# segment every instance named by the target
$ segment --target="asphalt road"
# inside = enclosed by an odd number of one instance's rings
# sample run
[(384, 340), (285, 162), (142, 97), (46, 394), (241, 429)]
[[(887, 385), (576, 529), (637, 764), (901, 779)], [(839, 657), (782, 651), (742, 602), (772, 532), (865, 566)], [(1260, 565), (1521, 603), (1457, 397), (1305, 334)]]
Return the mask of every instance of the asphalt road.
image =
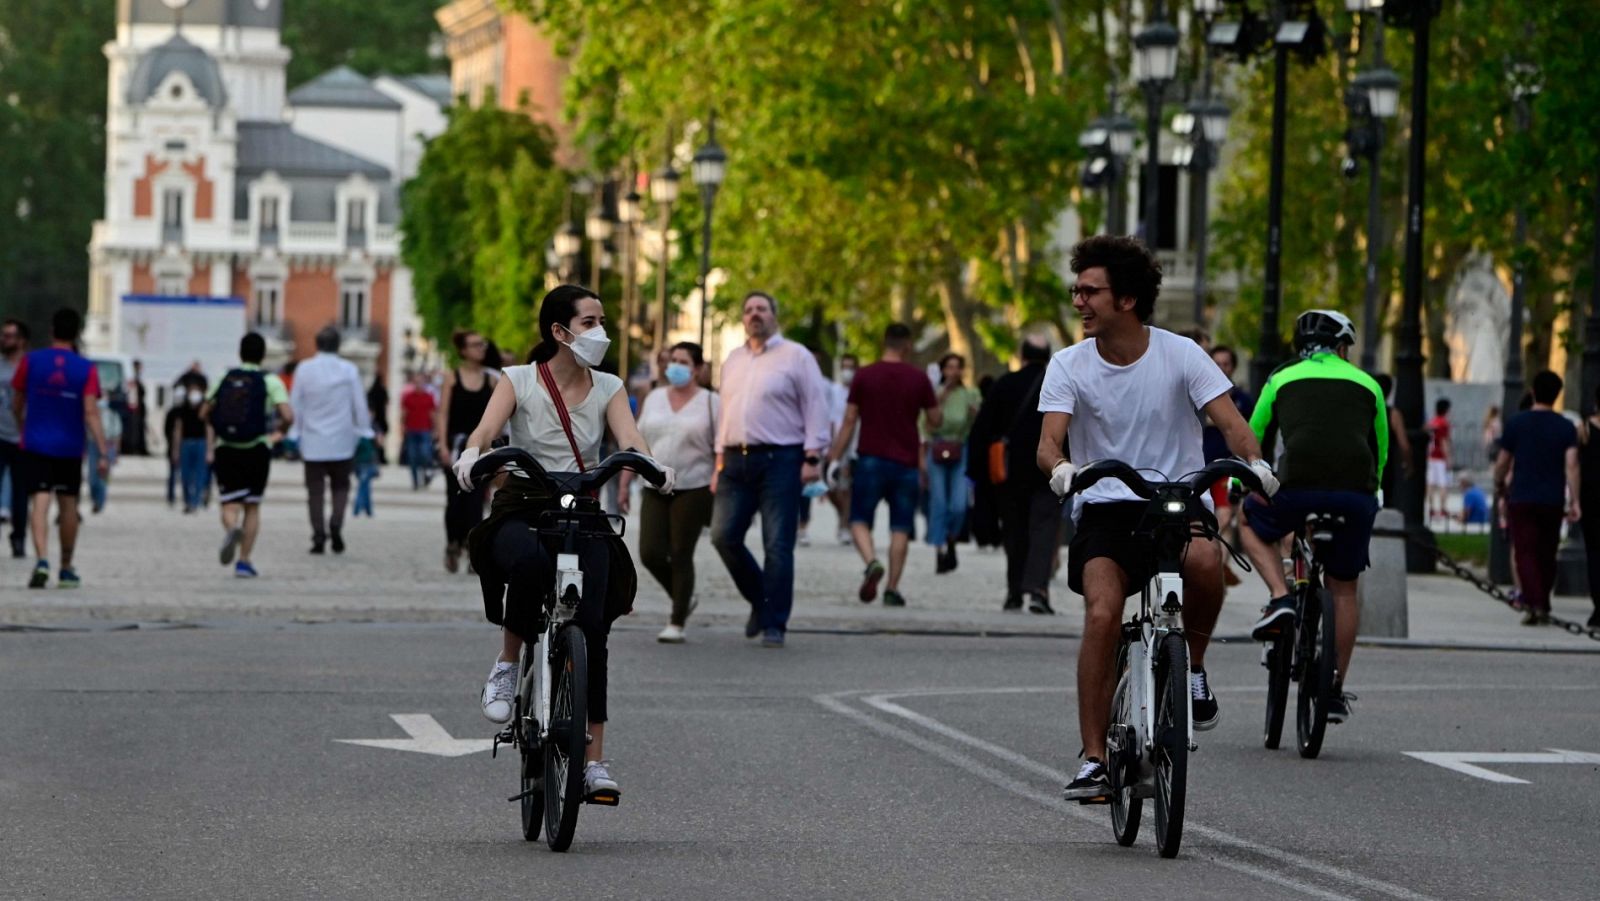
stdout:
[(587, 898), (1065, 898), (1069, 897), (1594, 898), (1594, 824), (1600, 821), (1600, 762), (1481, 764), (1524, 783), (1493, 782), (1404, 755), (1408, 752), (1600, 752), (1600, 662), (1595, 656), (1361, 648), (1349, 688), (1361, 696), (1352, 723), (1332, 729), (1320, 761), (1259, 747), (1262, 674), (1253, 645), (1218, 646), (1209, 664), (1224, 709), (1222, 726), (1202, 735), (1191, 769), (1190, 822), (1180, 860), (1159, 860), (1148, 832), (1132, 850), (1113, 843), (1107, 811), (1059, 801), (1078, 747), (1071, 684), (1076, 642), (1068, 639), (863, 636), (796, 632), (784, 651), (760, 650), (730, 629), (703, 629), (689, 646), (658, 646), (647, 628), (620, 628), (613, 638), (611, 753), (625, 794), (619, 809), (584, 808), (572, 852), (558, 855), (519, 836), (514, 760), (480, 753), (446, 757), (342, 743), (338, 739), (405, 739), (392, 714), (430, 714), (453, 738), (489, 738), (475, 698), (496, 640), (490, 627), (453, 624), (280, 624), (253, 620), (178, 629), (0, 632), (0, 898), (582, 897)]

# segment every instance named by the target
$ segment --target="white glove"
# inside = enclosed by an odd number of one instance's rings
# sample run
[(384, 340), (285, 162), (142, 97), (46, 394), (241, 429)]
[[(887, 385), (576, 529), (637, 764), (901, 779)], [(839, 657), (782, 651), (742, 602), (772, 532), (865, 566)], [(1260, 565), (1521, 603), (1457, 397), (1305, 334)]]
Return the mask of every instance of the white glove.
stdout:
[(837, 488), (839, 475), (844, 466), (842, 458), (827, 463), (824, 475), (824, 482), (830, 489)]
[(469, 493), (473, 490), (472, 477), (471, 473), (473, 466), (481, 456), (481, 451), (476, 447), (467, 447), (462, 451), (458, 460), (453, 464), (452, 469), (460, 489)]
[(660, 465), (660, 469), (664, 475), (664, 481), (654, 489), (663, 495), (670, 495), (674, 492), (676, 481), (676, 473), (675, 469), (669, 466)]
[(1249, 463), (1250, 468), (1255, 472), (1261, 482), (1264, 493), (1269, 499), (1279, 491), (1280, 483), (1269, 463), (1263, 459), (1257, 459)]
[(1062, 460), (1053, 468), (1049, 480), (1049, 485), (1052, 491), (1059, 497), (1064, 497), (1070, 487), (1077, 468), (1067, 460)]

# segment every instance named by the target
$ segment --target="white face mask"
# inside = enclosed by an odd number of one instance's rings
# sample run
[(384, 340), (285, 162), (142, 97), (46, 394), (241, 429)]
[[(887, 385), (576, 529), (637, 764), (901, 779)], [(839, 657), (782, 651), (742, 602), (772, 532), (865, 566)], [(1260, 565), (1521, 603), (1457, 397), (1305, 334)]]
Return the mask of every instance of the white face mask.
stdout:
[(590, 368), (600, 365), (610, 344), (610, 340), (607, 336), (603, 326), (597, 326), (575, 335), (573, 341), (567, 345), (572, 351), (576, 359), (583, 365)]
[(852, 384), (853, 378), (855, 373), (855, 369), (845, 369), (840, 371), (840, 382), (843, 386), (848, 387)]
[(189, 404), (196, 406), (200, 405), (204, 401), (204, 396), (202, 392), (197, 390), (191, 390), (187, 392), (187, 397)]

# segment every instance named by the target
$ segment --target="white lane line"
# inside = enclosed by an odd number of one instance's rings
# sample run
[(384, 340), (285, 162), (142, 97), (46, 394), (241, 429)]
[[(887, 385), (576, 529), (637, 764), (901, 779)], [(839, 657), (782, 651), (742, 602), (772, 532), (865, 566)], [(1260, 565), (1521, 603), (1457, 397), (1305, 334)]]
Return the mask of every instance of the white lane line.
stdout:
[[(1064, 800), (1051, 794), (1041, 794), (1036, 787), (1003, 775), (993, 767), (908, 730), (898, 727), (846, 705), (838, 695), (816, 695), (811, 699), (826, 709), (855, 721), (874, 731), (925, 752), (1011, 793), (1103, 829), (1106, 823), (1106, 815), (1093, 813), (1079, 805)], [(1352, 896), (1344, 895), (1284, 876), (1266, 869), (1224, 856), (1211, 856), (1203, 860), (1311, 897), (1334, 901), (1353, 901)], [(856, 694), (848, 691), (839, 695)]]

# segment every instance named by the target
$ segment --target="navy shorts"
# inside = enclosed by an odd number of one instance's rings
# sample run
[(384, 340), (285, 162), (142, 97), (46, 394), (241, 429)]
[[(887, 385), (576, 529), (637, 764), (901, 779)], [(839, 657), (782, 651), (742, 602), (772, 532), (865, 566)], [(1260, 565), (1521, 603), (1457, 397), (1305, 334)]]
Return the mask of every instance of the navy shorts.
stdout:
[(1244, 507), (1245, 521), (1258, 537), (1271, 545), (1292, 532), (1298, 532), (1312, 513), (1343, 517), (1344, 523), (1332, 529), (1332, 538), (1326, 551), (1320, 558), (1327, 576), (1344, 581), (1354, 581), (1369, 564), (1368, 552), (1376, 514), (1379, 508), (1376, 496), (1367, 492), (1330, 490), (1283, 489), (1277, 493), (1269, 505), (1253, 494), (1246, 501)]
[(853, 465), (850, 510), (850, 522), (873, 526), (875, 510), (881, 501), (887, 500), (889, 505), (889, 519), (891, 531), (909, 534), (914, 532), (916, 508), (921, 488), (919, 472), (916, 466), (908, 466), (882, 457), (860, 456)]

